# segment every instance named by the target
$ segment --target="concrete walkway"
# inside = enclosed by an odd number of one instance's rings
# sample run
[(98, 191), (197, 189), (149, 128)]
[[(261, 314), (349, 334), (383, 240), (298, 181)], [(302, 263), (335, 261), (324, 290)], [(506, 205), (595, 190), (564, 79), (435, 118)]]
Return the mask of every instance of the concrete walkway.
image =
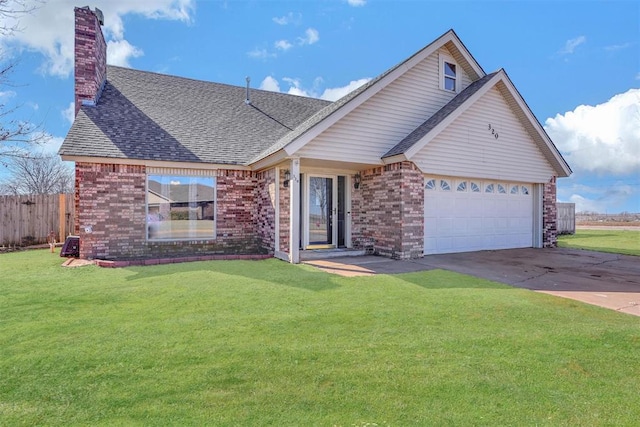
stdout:
[(519, 249), (425, 256), (421, 259), (402, 261), (373, 256), (335, 258), (328, 260), (319, 260), (305, 262), (325, 271), (346, 276), (362, 276), (378, 274), (393, 274), (438, 269), (449, 270), (536, 291), (572, 299), (634, 315), (640, 316), (640, 257), (629, 256), (582, 250), (560, 248), (552, 249), (528, 249)]

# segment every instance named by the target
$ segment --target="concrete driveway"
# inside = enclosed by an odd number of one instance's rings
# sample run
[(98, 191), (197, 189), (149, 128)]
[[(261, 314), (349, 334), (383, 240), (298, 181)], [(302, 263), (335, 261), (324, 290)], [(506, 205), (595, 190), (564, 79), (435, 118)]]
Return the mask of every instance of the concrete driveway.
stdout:
[(347, 257), (305, 262), (326, 271), (347, 276), (382, 274), (390, 274), (437, 269), (449, 270), (536, 291), (573, 299), (630, 314), (640, 316), (640, 257), (612, 254), (590, 251), (560, 248), (552, 249), (538, 249), (529, 248), (507, 250), (425, 256), (421, 259), (405, 261), (392, 260), (375, 256)]

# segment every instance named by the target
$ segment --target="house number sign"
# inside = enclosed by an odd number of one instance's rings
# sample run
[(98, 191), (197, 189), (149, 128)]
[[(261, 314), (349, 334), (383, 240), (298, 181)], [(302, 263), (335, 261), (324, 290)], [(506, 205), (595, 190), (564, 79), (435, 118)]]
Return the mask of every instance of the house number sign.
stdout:
[(494, 135), (495, 139), (498, 139), (499, 135), (498, 133), (492, 125), (490, 122), (488, 125), (488, 130), (491, 131), (491, 134)]

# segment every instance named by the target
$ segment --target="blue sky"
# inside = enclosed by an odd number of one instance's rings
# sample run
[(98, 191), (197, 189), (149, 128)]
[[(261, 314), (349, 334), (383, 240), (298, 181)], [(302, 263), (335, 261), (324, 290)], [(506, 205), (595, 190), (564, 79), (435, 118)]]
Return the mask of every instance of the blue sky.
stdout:
[(52, 138), (46, 150), (55, 151), (70, 128), (73, 97), (73, 7), (87, 4), (104, 11), (109, 63), (140, 69), (243, 86), (250, 75), (252, 86), (333, 100), (410, 56), (452, 27), (487, 73), (503, 67), (575, 172), (570, 178), (558, 180), (558, 200), (576, 202), (577, 209), (612, 213), (621, 211), (640, 212), (640, 1), (518, 1), (506, 2), (333, 0), (294, 2), (258, 1), (127, 0), (97, 0), (80, 3), (66, 0), (49, 0), (36, 12), (21, 19), (22, 32), (0, 41), (3, 57), (18, 59), (18, 68), (11, 78), (16, 85), (0, 88), (0, 104), (20, 105), (18, 118), (39, 124)]

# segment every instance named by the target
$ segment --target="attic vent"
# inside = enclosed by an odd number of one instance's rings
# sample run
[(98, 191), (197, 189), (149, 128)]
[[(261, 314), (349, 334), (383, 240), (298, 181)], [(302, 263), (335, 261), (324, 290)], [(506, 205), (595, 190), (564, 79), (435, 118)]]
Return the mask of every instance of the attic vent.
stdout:
[(246, 78), (246, 95), (245, 104), (249, 105), (251, 104), (250, 95), (250, 78), (248, 75)]

